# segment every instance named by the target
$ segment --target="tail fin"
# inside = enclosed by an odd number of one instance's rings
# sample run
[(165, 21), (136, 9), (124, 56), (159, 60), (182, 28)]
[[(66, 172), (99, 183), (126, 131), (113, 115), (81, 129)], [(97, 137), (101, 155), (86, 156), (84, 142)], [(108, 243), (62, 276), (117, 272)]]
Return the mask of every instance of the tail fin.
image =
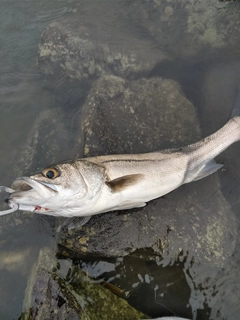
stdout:
[(231, 115), (232, 117), (223, 127), (213, 134), (196, 143), (183, 148), (182, 151), (188, 153), (190, 157), (189, 166), (189, 171), (191, 174), (187, 176), (184, 182), (185, 183), (195, 180), (199, 180), (213, 173), (223, 166), (216, 163), (214, 158), (231, 145), (235, 142), (240, 140), (240, 90), (237, 90), (235, 96), (235, 103), (233, 104), (232, 111)]
[(182, 148), (182, 151), (189, 154), (189, 166), (188, 170), (191, 174), (186, 176), (184, 183), (186, 183), (194, 180), (198, 180), (218, 170), (222, 166), (217, 164), (213, 159), (232, 144), (235, 142), (240, 140), (240, 117), (236, 116), (228, 121), (223, 127), (213, 134), (196, 143), (186, 147)]

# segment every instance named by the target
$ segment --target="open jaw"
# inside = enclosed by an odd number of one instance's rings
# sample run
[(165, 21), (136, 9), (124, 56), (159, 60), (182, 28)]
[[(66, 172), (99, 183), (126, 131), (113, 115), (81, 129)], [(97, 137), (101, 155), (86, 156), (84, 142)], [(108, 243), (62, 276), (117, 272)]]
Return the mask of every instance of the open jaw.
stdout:
[(40, 206), (34, 204), (34, 200), (43, 200), (55, 196), (58, 192), (54, 184), (46, 183), (48, 182), (37, 181), (28, 177), (20, 177), (15, 180), (10, 188), (4, 186), (0, 187), (0, 192), (4, 191), (10, 193), (10, 195), (7, 202), (11, 209), (0, 211), (0, 215), (4, 215), (15, 211), (19, 209), (28, 211), (33, 212), (41, 213), (49, 210), (48, 208), (43, 208)]
[(35, 191), (39, 194), (41, 198), (48, 198), (56, 195), (57, 191), (55, 185), (50, 183), (35, 180), (31, 178), (27, 177), (21, 177), (16, 179), (13, 183), (11, 187), (16, 192), (23, 192), (28, 191), (33, 189)]

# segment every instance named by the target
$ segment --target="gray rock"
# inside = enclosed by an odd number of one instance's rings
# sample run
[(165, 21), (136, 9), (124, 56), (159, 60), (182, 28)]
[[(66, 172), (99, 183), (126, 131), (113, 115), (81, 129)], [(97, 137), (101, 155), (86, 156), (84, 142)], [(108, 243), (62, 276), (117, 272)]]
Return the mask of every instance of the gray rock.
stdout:
[(181, 146), (191, 143), (193, 135), (197, 141), (200, 137), (200, 131), (197, 122), (196, 114), (193, 105), (186, 99), (181, 90), (179, 85), (174, 81), (160, 78), (142, 79), (135, 81), (126, 81), (120, 77), (110, 76), (105, 76), (95, 83), (89, 94), (82, 111), (82, 117), (84, 132), (84, 155), (89, 156), (118, 153), (128, 153), (147, 152), (154, 151), (165, 148)]
[(54, 253), (48, 248), (40, 250), (39, 258), (34, 267), (27, 286), (23, 305), (23, 312), (20, 319), (24, 320), (31, 319), (64, 319), (68, 318), (75, 319), (81, 319), (82, 308), (79, 305), (74, 296), (69, 295), (68, 299), (65, 297), (70, 293), (61, 286), (61, 281), (52, 271), (55, 266)]
[[(95, 255), (103, 257), (116, 257), (139, 251), (151, 247), (150, 254), (159, 255), (168, 263), (176, 258), (201, 261), (216, 265), (222, 265), (234, 251), (236, 234), (236, 225), (233, 213), (219, 190), (219, 182), (216, 174), (201, 181), (186, 185), (160, 199), (152, 201), (144, 208), (120, 212), (108, 213), (95, 216), (82, 228), (62, 232), (59, 237), (58, 250), (61, 255), (79, 258), (85, 255)], [(85, 147), (84, 154), (88, 156), (116, 153), (131, 153), (152, 151), (168, 147), (179, 147), (196, 141), (200, 138), (200, 133), (194, 107), (185, 97), (177, 83), (171, 80), (157, 78), (128, 81), (112, 76), (107, 76), (100, 79), (95, 84), (91, 90), (82, 111)]]

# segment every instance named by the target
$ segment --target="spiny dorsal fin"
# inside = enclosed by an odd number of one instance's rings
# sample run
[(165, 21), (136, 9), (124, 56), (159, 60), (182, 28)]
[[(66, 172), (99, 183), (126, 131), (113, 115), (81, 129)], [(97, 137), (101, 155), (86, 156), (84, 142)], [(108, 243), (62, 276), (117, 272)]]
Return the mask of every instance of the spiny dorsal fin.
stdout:
[(110, 187), (113, 192), (116, 192), (121, 191), (130, 186), (132, 186), (134, 185), (141, 180), (144, 176), (143, 174), (134, 174), (130, 175), (126, 175), (115, 179), (110, 181), (106, 181), (106, 184)]

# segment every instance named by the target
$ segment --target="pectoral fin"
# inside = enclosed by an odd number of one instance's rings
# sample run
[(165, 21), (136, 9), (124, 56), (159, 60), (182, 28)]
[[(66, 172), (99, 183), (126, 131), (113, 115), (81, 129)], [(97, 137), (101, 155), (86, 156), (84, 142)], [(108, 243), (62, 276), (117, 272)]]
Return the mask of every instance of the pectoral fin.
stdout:
[(133, 174), (131, 175), (126, 175), (115, 179), (110, 181), (106, 181), (106, 184), (110, 187), (113, 192), (118, 192), (123, 190), (138, 183), (138, 182), (144, 178), (144, 175), (142, 174)]

